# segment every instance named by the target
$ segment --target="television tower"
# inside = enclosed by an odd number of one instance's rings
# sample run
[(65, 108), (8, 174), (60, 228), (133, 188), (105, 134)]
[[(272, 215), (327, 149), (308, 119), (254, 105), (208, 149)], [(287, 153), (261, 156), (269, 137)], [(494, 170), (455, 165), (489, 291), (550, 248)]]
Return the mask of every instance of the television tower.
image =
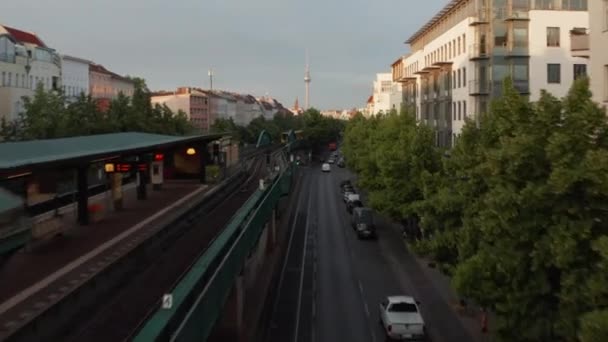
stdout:
[(308, 54), (308, 50), (306, 50), (306, 67), (304, 80), (305, 84), (305, 110), (309, 109), (309, 93), (309, 88), (311, 80), (309, 66)]

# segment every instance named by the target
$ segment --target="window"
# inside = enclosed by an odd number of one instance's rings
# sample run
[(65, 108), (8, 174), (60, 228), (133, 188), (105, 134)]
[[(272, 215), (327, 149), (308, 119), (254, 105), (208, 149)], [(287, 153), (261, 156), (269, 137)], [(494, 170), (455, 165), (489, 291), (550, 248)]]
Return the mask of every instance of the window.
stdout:
[(6, 73), (4, 70), (2, 73), (2, 78), (1, 82), (2, 81), (1, 85), (4, 86), (6, 85)]
[(458, 108), (457, 116), (457, 120), (461, 120), (461, 102), (459, 101), (457, 106)]
[(463, 67), (462, 77), (463, 79), (462, 84), (464, 88), (466, 85), (466, 67)]
[(393, 312), (418, 312), (417, 308), (415, 304), (402, 302), (400, 303), (394, 303), (390, 306), (388, 311)]
[(561, 81), (561, 65), (559, 64), (547, 64), (547, 81), (548, 83), (559, 84)]
[(461, 69), (458, 69), (457, 74), (457, 76), (458, 88), (462, 87), (461, 86)]
[(12, 73), (10, 72), (8, 72), (8, 80), (7, 84), (10, 88), (12, 85)]
[(585, 77), (587, 74), (587, 65), (585, 64), (574, 64), (574, 80), (575, 80), (581, 77)]
[(456, 102), (453, 102), (452, 105), (453, 109), (452, 114), (454, 122), (456, 119), (456, 113), (457, 115), (456, 106)]
[(458, 55), (462, 54), (461, 53), (461, 39), (459, 36), (457, 39), (457, 47)]
[(452, 74), (452, 78), (453, 82), (452, 83), (452, 87), (455, 89), (457, 85), (456, 72), (457, 71), (453, 71)]
[(496, 23), (494, 29), (494, 42), (495, 48), (505, 48), (507, 45), (508, 38), (508, 34), (507, 25), (504, 23)]
[(463, 119), (466, 119), (467, 115), (467, 102), (465, 101), (463, 101)]
[(466, 53), (466, 34), (463, 34), (462, 38), (463, 46), (463, 53)]
[(560, 45), (560, 28), (558, 27), (547, 27), (547, 46), (550, 47), (559, 47)]

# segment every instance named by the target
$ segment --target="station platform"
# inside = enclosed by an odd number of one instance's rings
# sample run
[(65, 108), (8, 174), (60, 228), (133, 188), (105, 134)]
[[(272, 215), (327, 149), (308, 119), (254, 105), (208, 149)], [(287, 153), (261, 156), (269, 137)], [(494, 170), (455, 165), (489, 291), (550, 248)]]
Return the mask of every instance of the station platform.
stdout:
[[(161, 190), (153, 190), (151, 185), (148, 186), (147, 199), (138, 201), (135, 187), (125, 190), (123, 200), (123, 209), (119, 211), (105, 210), (99, 222), (92, 222), (86, 226), (76, 225), (76, 214), (69, 212), (64, 214), (60, 217), (53, 217), (52, 222), (63, 225), (68, 228), (62, 230), (62, 234), (48, 238), (14, 254), (0, 265), (0, 278), (11, 281), (0, 281), (0, 307), (26, 289), (65, 268), (101, 246), (121, 237), (121, 235), (144, 222), (148, 223), (168, 213), (177, 204), (185, 199), (196, 197), (205, 193), (208, 187), (195, 180), (190, 181), (169, 181), (164, 184)], [(103, 203), (109, 199), (109, 194), (99, 197), (97, 201)]]

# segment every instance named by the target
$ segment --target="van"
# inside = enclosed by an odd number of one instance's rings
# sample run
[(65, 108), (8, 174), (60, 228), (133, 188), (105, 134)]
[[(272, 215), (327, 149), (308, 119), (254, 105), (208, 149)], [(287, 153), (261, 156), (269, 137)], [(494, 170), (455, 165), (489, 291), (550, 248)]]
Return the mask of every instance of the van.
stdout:
[(353, 214), (351, 218), (351, 222), (352, 228), (356, 231), (358, 239), (369, 238), (377, 238), (375, 226), (373, 218), (373, 213), (372, 209), (364, 207), (354, 207), (353, 210)]

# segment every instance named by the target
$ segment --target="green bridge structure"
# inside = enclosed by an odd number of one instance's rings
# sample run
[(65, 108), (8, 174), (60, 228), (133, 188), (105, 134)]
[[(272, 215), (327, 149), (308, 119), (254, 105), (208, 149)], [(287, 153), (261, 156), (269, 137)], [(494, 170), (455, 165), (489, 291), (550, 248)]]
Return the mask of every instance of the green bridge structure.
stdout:
[[(303, 145), (302, 140), (297, 140), (294, 130), (287, 132), (288, 141), (274, 156), (280, 167), (264, 185), (259, 188), (233, 216), (225, 228), (188, 272), (174, 288), (171, 294), (171, 305), (160, 306), (145, 322), (133, 339), (136, 342), (163, 341), (206, 341), (222, 317), (223, 312), (230, 312), (234, 315), (239, 315), (240, 310), (235, 308), (227, 309), (227, 306), (234, 306), (241, 302), (233, 297), (244, 296), (239, 280), (239, 275), (243, 273), (248, 257), (265, 238), (265, 246), (276, 244), (276, 210), (280, 199), (289, 194), (292, 189), (296, 167), (294, 163), (289, 161), (289, 153)], [(273, 144), (269, 132), (261, 131), (256, 148), (263, 148)], [(242, 320), (242, 317), (230, 317), (234, 322)]]

